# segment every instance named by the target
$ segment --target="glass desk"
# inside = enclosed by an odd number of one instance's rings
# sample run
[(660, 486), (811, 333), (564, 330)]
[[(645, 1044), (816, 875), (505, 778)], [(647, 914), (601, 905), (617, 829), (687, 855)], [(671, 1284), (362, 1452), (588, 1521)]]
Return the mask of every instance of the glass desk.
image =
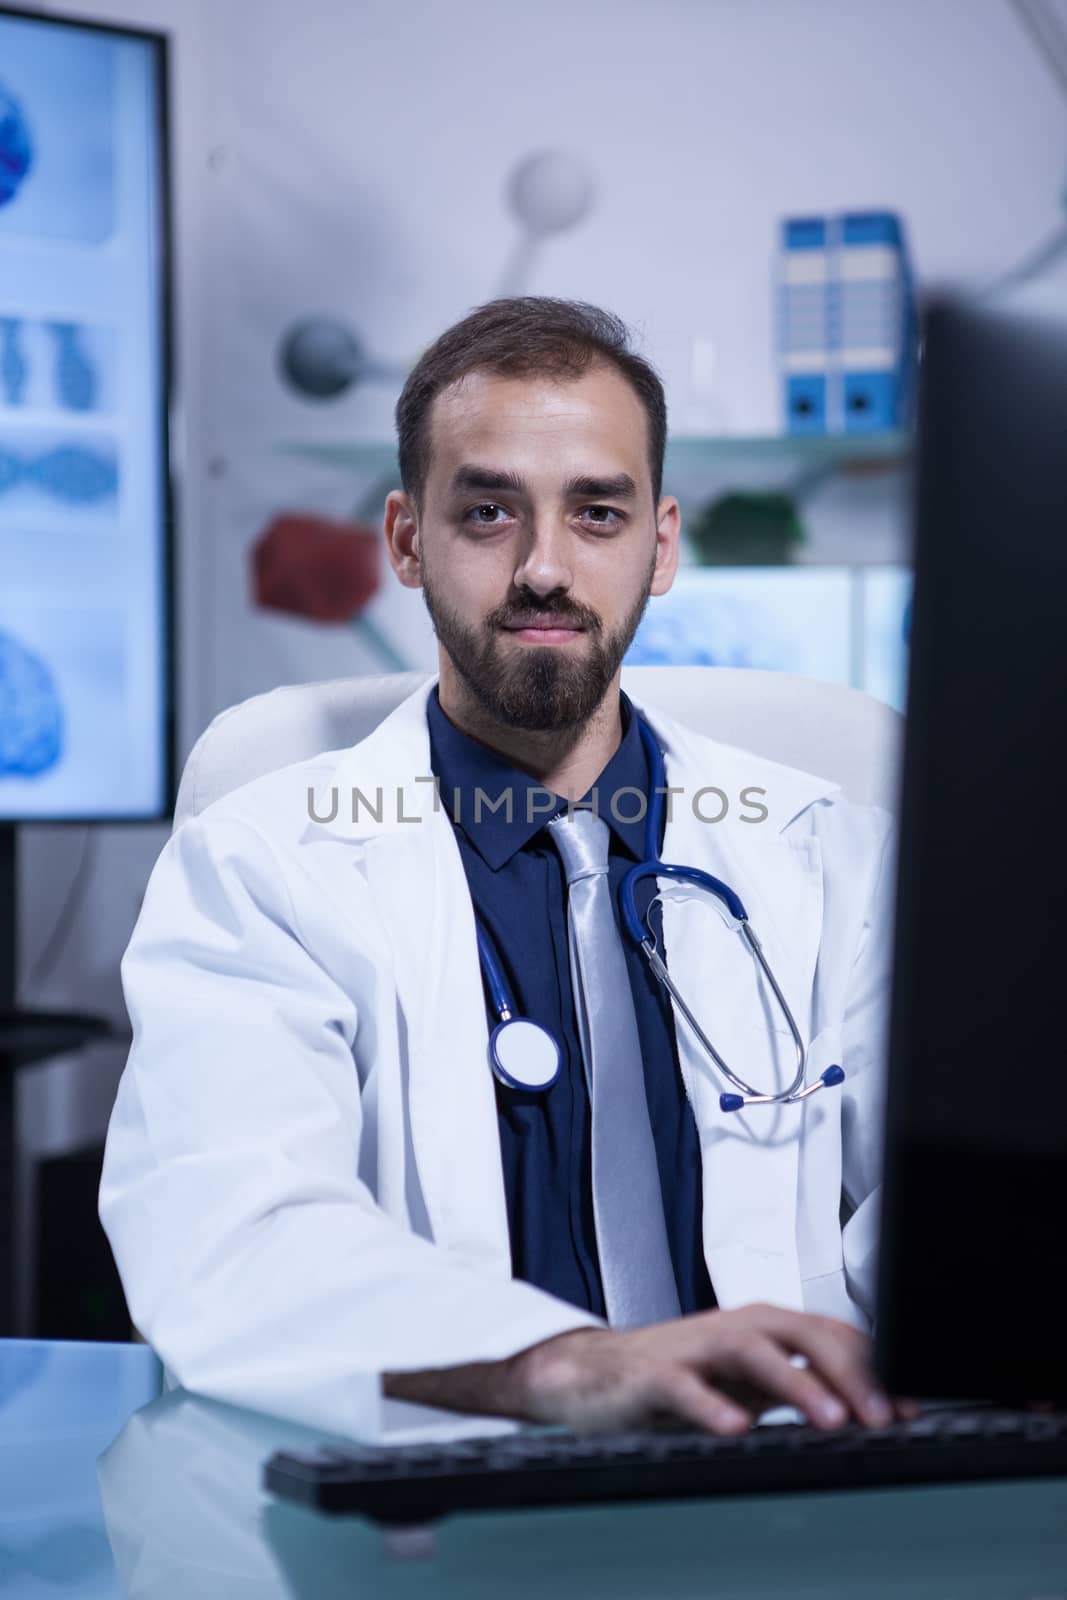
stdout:
[(392, 1535), (356, 1520), (329, 1520), (270, 1499), (259, 1487), (261, 1464), (275, 1449), (320, 1438), (293, 1425), (193, 1398), (179, 1390), (159, 1396), (159, 1364), (144, 1346), (0, 1342), (0, 1596), (17, 1600), (140, 1597), (144, 1600), (322, 1600), (427, 1596), (483, 1600), (500, 1596), (630, 1600), (794, 1596), (875, 1600), (1067, 1600), (1067, 1480), (744, 1499), (454, 1518), (424, 1536)]

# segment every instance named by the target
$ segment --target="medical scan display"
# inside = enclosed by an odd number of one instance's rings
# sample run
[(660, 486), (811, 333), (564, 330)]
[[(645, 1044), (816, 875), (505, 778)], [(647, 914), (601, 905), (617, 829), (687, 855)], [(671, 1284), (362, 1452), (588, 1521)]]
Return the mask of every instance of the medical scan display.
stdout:
[(627, 665), (705, 665), (779, 670), (863, 689), (903, 712), (906, 694), (912, 579), (911, 569), (898, 565), (716, 567), (680, 566), (670, 591), (650, 601), (625, 659)]
[(158, 60), (151, 39), (0, 12), (0, 821), (152, 817), (167, 805), (168, 675), (162, 188)]

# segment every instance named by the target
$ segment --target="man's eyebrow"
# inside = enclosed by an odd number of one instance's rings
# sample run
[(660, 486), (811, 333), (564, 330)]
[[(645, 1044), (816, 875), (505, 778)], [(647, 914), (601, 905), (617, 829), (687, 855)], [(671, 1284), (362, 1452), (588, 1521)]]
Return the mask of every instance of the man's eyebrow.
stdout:
[(449, 485), (449, 492), (508, 490), (521, 494), (527, 493), (526, 481), (517, 473), (469, 464), (465, 464), (456, 469)]
[(629, 474), (624, 472), (611, 476), (602, 477), (590, 476), (580, 476), (572, 478), (565, 486), (564, 492), (566, 497), (635, 499), (637, 495), (637, 485)]
[[(516, 472), (464, 463), (453, 473), (448, 493), (506, 491), (526, 495), (528, 488), (526, 481)], [(575, 476), (566, 482), (563, 493), (566, 498), (598, 498), (637, 499), (637, 487), (633, 478), (624, 472), (614, 475), (601, 477), (588, 475)]]

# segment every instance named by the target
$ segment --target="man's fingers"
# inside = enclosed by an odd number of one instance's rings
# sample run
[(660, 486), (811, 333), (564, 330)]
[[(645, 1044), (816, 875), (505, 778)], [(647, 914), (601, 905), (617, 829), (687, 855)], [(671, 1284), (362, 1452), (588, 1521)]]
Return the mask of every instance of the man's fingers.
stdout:
[(843, 1323), (809, 1314), (783, 1312), (772, 1318), (767, 1330), (777, 1342), (805, 1356), (816, 1374), (850, 1409), (858, 1419), (871, 1426), (879, 1427), (888, 1425), (892, 1419), (892, 1410), (887, 1397), (869, 1369), (868, 1342), (858, 1331)]
[(748, 1340), (740, 1354), (740, 1363), (745, 1377), (781, 1403), (793, 1405), (803, 1413), (813, 1425), (823, 1428), (839, 1427), (849, 1420), (849, 1407), (820, 1378), (811, 1368), (801, 1368), (794, 1365), (781, 1347), (770, 1337), (758, 1335)]
[(716, 1434), (733, 1435), (746, 1431), (753, 1421), (751, 1415), (690, 1370), (679, 1367), (667, 1369), (658, 1375), (650, 1387), (650, 1398), (655, 1404), (696, 1427)]

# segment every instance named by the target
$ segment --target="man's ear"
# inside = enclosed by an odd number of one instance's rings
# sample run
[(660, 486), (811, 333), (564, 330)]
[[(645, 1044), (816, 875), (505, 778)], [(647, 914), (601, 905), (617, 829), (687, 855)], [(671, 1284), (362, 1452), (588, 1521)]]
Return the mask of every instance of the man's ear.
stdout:
[(384, 512), (383, 529), (386, 547), (391, 566), (401, 584), (411, 588), (421, 588), (419, 561), (420, 542), (417, 511), (410, 496), (404, 490), (392, 490), (387, 497)]
[(680, 520), (679, 502), (673, 495), (662, 498), (657, 510), (657, 546), (656, 567), (650, 591), (651, 596), (663, 595), (672, 587), (679, 560)]

